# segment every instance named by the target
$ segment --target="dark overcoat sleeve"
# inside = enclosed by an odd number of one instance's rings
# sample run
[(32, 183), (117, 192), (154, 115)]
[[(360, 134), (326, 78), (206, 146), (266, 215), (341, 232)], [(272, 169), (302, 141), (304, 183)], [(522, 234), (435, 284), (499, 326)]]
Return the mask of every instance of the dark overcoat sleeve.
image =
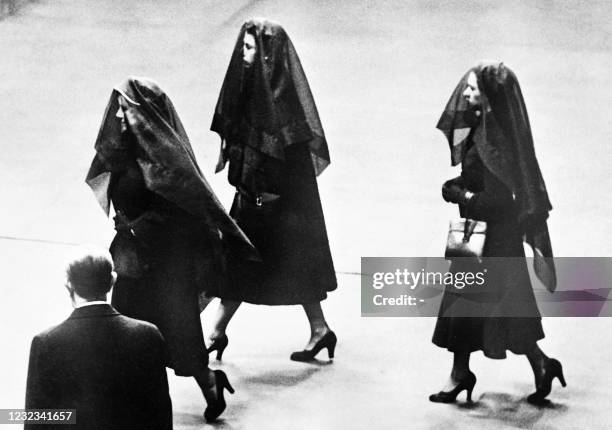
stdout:
[(149, 408), (151, 412), (150, 416), (153, 418), (150, 428), (158, 430), (172, 430), (172, 408), (166, 371), (166, 366), (168, 362), (168, 355), (163, 337), (156, 328), (153, 334), (154, 355), (155, 359), (150, 380), (151, 381), (150, 394), (151, 392)]
[(42, 340), (37, 335), (32, 341), (30, 351), (26, 389), (25, 409), (41, 408), (48, 404), (48, 400), (49, 400), (45, 394), (43, 381), (44, 377), (41, 373), (40, 362), (40, 352)]
[[(25, 409), (34, 409), (49, 408), (52, 403), (51, 397), (46, 388), (47, 384), (45, 384), (46, 376), (42, 365), (43, 359), (43, 340), (38, 335), (33, 338), (31, 345), (26, 386), (26, 392)], [(41, 430), (47, 426), (42, 425), (24, 424), (24, 430)]]

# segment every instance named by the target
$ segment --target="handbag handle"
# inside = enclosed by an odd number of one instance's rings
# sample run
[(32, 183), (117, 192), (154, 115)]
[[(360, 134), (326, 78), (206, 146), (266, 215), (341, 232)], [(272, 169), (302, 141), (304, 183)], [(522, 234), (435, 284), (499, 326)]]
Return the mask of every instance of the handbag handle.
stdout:
[(468, 214), (468, 205), (469, 199), (464, 205), (465, 210), (464, 235), (462, 241), (465, 243), (469, 242), (471, 236), (475, 228), (475, 223), (470, 222), (470, 220)]
[(470, 242), (469, 241), (475, 229), (477, 223), (472, 221), (467, 218), (466, 219), (464, 226), (464, 235), (462, 239), (464, 243)]

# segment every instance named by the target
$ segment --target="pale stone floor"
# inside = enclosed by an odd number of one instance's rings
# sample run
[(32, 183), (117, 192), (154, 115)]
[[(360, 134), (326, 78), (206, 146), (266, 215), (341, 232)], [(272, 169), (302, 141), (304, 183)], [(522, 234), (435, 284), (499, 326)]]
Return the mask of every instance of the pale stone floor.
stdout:
[[(433, 127), (459, 77), (479, 58), (503, 58), (518, 74), (529, 111), (538, 156), (554, 207), (549, 224), (556, 256), (612, 256), (609, 217), (612, 201), (600, 197), (612, 187), (609, 171), (610, 104), (612, 83), (611, 4), (605, 1), (498, 2), (294, 1), (107, 0), (39, 0), (22, 10), (18, 16), (0, 21), (0, 141), (3, 149), (0, 159), (0, 235), (108, 245), (113, 232), (83, 181), (93, 154), (93, 144), (111, 87), (128, 74), (155, 77), (172, 98), (190, 136), (202, 169), (226, 205), (233, 195), (224, 174), (213, 176), (219, 141), (207, 128), (240, 23), (248, 16), (269, 16), (286, 25), (309, 79), (329, 142), (333, 164), (318, 180), (340, 286), (323, 305), (339, 340), (334, 363), (305, 364), (288, 361), (290, 352), (303, 347), (308, 335), (307, 322), (300, 307), (269, 308), (244, 305), (229, 328), (230, 343), (222, 365), (237, 391), (217, 427), (232, 429), (499, 429), (608, 429), (611, 416), (608, 392), (612, 387), (610, 319), (545, 319), (542, 349), (563, 362), (568, 386), (564, 390), (555, 382), (549, 407), (535, 408), (523, 400), (533, 390), (530, 369), (523, 356), (495, 362), (475, 353), (471, 364), (478, 378), (475, 406), (431, 404), (426, 397), (441, 388), (449, 371), (451, 354), (430, 344), (434, 318), (361, 318), (358, 274), (360, 256), (437, 256), (443, 251), (446, 224), (455, 211), (440, 199), (440, 184), (458, 172), (449, 168), (448, 148), (441, 134)], [(29, 342), (34, 334), (64, 319), (71, 311), (62, 286), (61, 268), (66, 246), (0, 239), (0, 267), (3, 277), (0, 307), (0, 338), (3, 343), (0, 371), (0, 409), (23, 406)], [(202, 428), (204, 403), (194, 381), (169, 374), (176, 429)], [(206, 331), (215, 303), (202, 314)]]

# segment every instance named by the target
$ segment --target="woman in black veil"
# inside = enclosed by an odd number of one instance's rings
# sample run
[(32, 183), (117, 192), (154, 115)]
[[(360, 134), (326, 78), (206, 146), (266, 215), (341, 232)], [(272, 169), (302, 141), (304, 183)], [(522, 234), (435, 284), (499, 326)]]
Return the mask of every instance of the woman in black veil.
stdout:
[(200, 319), (199, 296), (217, 294), (224, 279), (225, 255), (233, 255), (236, 260), (259, 258), (252, 245), (236, 224), (225, 212), (199, 169), (188, 138), (171, 101), (155, 82), (141, 78), (129, 78), (113, 89), (95, 145), (96, 154), (86, 179), (107, 215), (111, 202), (114, 209), (116, 234), (110, 249), (118, 276), (112, 295), (112, 303), (123, 315), (151, 322), (159, 328), (165, 339), (169, 352), (168, 364), (178, 376), (194, 376), (208, 404), (204, 415), (207, 420), (214, 420), (225, 408), (223, 388), (233, 391), (224, 372), (209, 369)]
[(246, 22), (241, 28), (218, 100), (211, 128), (221, 136), (222, 144), (218, 172), (229, 162), (228, 180), (237, 190), (230, 213), (261, 254), (263, 263), (230, 262), (229, 282), (220, 293), (221, 302), (209, 351), (217, 350), (219, 360), (227, 344), (226, 327), (241, 302), (270, 305), (302, 305), (311, 326), (311, 337), (304, 350), (292, 354), (290, 359), (300, 361), (311, 360), (321, 349), (328, 348), (329, 358), (333, 357), (336, 340), (325, 319), (320, 302), (337, 286), (316, 179), (330, 163), (327, 143), (309, 86), (297, 55), (289, 37), (281, 26), (267, 20), (253, 19)]
[[(452, 165), (462, 164), (462, 175), (446, 182), (441, 191), (446, 202), (458, 204), (462, 216), (487, 222), (487, 233), (483, 253), (488, 271), (484, 294), (466, 294), (450, 287), (445, 290), (432, 342), (454, 353), (454, 362), (446, 390), (430, 396), (432, 402), (453, 402), (460, 391), (467, 390), (469, 400), (477, 378), (469, 369), (470, 352), (481, 350), (489, 358), (504, 359), (507, 350), (526, 356), (534, 373), (536, 389), (527, 399), (532, 403), (541, 403), (550, 392), (552, 380), (557, 377), (565, 387), (561, 364), (556, 360), (547, 357), (536, 343), (545, 336), (529, 276), (523, 248), (523, 240), (530, 244), (534, 252), (534, 268), (537, 276), (551, 292), (555, 290), (556, 280), (550, 241), (546, 222), (551, 206), (535, 154), (528, 116), (518, 81), (514, 73), (502, 63), (482, 63), (469, 70), (459, 83), (449, 101), (437, 126), (446, 136), (450, 145)], [(457, 270), (463, 262), (453, 262), (450, 270)]]

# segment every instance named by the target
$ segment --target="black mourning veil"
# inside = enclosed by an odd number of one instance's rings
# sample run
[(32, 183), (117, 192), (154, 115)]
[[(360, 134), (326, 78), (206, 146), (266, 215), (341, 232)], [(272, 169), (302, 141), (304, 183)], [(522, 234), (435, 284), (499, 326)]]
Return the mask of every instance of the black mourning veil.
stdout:
[[(250, 241), (229, 215), (225, 211), (198, 167), (190, 142), (171, 100), (151, 79), (130, 77), (114, 88), (107, 106), (95, 145), (96, 154), (89, 170), (86, 181), (93, 191), (105, 212), (109, 213), (109, 187), (111, 175), (115, 171), (120, 171), (127, 157), (136, 156), (136, 161), (142, 172), (146, 186), (151, 191), (174, 203), (187, 212), (200, 218), (213, 231), (221, 232), (231, 249), (247, 257), (257, 259), (257, 253)], [(135, 152), (128, 147), (126, 139), (122, 138), (121, 122), (116, 116), (119, 107), (122, 111), (127, 125), (139, 150)]]
[[(241, 142), (266, 155), (284, 161), (285, 148), (294, 143), (307, 142), (310, 152), (316, 175), (320, 174), (330, 163), (328, 147), (317, 109), (301, 64), (291, 40), (283, 28), (278, 24), (263, 19), (252, 19), (243, 24), (238, 36), (218, 100), (211, 127), (225, 141), (232, 138)], [(256, 45), (256, 53), (252, 66), (247, 70), (243, 65), (243, 39), (246, 32), (253, 34)], [(227, 159), (222, 150), (223, 163)]]

